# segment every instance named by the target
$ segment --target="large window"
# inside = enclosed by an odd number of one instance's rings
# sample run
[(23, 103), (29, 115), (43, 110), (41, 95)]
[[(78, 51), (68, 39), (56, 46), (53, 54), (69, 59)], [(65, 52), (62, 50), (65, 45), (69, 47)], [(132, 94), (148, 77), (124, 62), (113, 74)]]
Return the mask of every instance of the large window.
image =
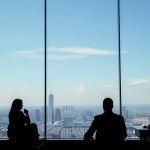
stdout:
[(7, 138), (7, 129), (9, 121), (8, 116), (13, 100), (17, 98), (23, 100), (23, 106), (22, 111), (24, 111), (24, 108), (28, 110), (31, 122), (32, 123), (36, 123), (39, 131), (40, 137), (44, 137), (44, 129), (43, 125), (44, 121), (44, 113), (42, 106), (44, 106), (44, 49), (43, 51), (44, 43), (44, 5), (43, 1), (39, 0), (26, 0), (22, 1), (18, 0), (9, 0), (5, 1), (0, 1), (0, 17), (1, 21), (0, 36), (0, 82), (0, 116), (0, 138)]
[[(119, 83), (118, 76), (118, 37), (117, 14), (117, 1), (107, 0), (97, 1), (77, 0), (49, 0), (47, 3), (47, 103), (48, 107), (47, 138), (83, 138), (84, 134), (92, 123), (94, 116), (103, 113), (103, 109), (102, 105), (105, 97), (111, 97), (114, 102), (114, 107), (113, 111), (118, 114), (119, 112), (119, 91), (118, 87)], [(92, 105), (92, 107), (86, 106), (87, 105)]]
[(120, 5), (121, 15), (121, 51), (127, 51), (127, 53), (121, 54), (122, 84), (122, 112), (125, 119), (128, 134), (128, 138), (136, 138), (134, 128), (131, 126), (142, 126), (142, 124), (148, 125), (150, 116), (150, 107), (149, 103), (150, 91), (149, 93), (150, 87), (150, 73), (149, 69), (150, 59), (149, 60), (150, 52), (150, 44), (149, 46), (150, 32), (149, 28), (150, 26), (150, 22), (148, 18), (150, 15), (150, 8), (149, 10), (150, 1), (146, 0), (142, 1), (142, 0), (128, 0), (120, 2), (121, 6)]
[[(45, 129), (45, 121), (46, 123), (46, 137), (52, 139), (66, 139), (70, 138), (83, 139), (84, 134), (89, 128), (95, 116), (103, 113), (103, 102), (104, 98), (109, 97), (113, 99), (114, 104), (113, 113), (120, 114), (119, 92), (120, 90), (119, 84), (118, 37), (118, 0), (110, 0), (48, 0), (47, 3), (47, 59), (47, 76), (46, 89), (47, 93), (46, 97), (47, 101), (47, 117), (46, 122), (44, 117), (45, 109), (45, 90), (44, 85), (45, 77), (44, 73), (45, 69), (44, 46), (44, 0), (25, 0), (23, 1), (17, 0), (0, 1), (0, 16), (1, 20), (0, 37), (0, 92), (0, 138), (7, 138), (8, 115), (13, 100), (17, 98), (23, 100), (23, 107), (29, 111), (31, 123), (36, 123), (39, 131), (40, 137), (44, 137)], [(149, 77), (150, 73), (148, 68), (150, 62), (149, 58), (150, 54), (149, 48), (150, 30), (149, 31), (150, 22), (148, 19), (150, 12), (149, 8), (150, 0), (125, 0), (127, 1), (120, 0), (120, 7), (121, 59), (121, 76), (122, 114), (125, 120), (128, 136), (127, 138), (136, 138), (133, 126), (140, 126), (149, 124), (150, 113), (149, 96), (150, 79)]]

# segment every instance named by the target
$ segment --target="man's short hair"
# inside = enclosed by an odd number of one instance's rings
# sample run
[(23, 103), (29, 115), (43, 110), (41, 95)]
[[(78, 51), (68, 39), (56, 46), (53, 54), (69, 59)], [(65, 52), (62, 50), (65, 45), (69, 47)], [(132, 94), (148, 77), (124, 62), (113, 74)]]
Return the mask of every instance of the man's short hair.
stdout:
[(112, 106), (113, 104), (113, 100), (110, 98), (105, 98), (103, 102), (103, 105), (107, 105)]

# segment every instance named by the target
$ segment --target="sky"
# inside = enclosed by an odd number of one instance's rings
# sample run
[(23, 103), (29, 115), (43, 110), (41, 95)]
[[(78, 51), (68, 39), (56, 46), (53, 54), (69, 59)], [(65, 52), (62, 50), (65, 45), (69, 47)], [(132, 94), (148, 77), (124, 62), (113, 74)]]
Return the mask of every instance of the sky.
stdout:
[[(119, 93), (118, 48), (118, 31), (117, 0), (56, 0), (48, 0), (47, 3), (47, 105), (48, 103), (48, 95), (51, 94), (51, 88), (54, 96), (54, 105), (102, 105), (104, 98), (109, 97), (113, 99), (115, 105), (119, 104)], [(19, 98), (23, 100), (24, 106), (31, 105), (44, 105), (44, 0), (6, 0), (0, 0), (0, 17), (1, 21), (0, 36), (0, 97), (0, 106), (10, 106), (12, 102), (15, 98)], [(150, 80), (149, 60), (150, 52), (150, 47), (149, 43), (150, 37), (150, 29), (149, 31), (150, 21), (148, 18), (150, 14), (149, 6), (150, 0), (125, 0), (127, 1), (120, 0), (121, 54), (121, 61), (122, 105), (129, 104), (150, 104), (149, 96)]]

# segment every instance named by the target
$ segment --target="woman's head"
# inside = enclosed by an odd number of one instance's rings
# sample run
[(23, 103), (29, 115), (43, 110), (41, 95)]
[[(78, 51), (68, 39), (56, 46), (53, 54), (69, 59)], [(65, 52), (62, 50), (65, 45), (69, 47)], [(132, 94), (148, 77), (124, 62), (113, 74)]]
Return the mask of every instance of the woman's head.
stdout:
[(22, 100), (20, 99), (15, 99), (12, 103), (11, 109), (10, 112), (18, 111), (21, 110), (23, 105), (22, 104)]

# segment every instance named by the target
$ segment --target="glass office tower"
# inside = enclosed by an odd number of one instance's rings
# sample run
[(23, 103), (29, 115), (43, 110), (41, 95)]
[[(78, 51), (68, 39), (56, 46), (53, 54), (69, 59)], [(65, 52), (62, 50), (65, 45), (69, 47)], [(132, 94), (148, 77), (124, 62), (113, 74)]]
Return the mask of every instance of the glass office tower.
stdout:
[(48, 111), (48, 123), (53, 124), (54, 123), (53, 120), (53, 101), (54, 95), (53, 97), (52, 92), (49, 96), (49, 100)]

